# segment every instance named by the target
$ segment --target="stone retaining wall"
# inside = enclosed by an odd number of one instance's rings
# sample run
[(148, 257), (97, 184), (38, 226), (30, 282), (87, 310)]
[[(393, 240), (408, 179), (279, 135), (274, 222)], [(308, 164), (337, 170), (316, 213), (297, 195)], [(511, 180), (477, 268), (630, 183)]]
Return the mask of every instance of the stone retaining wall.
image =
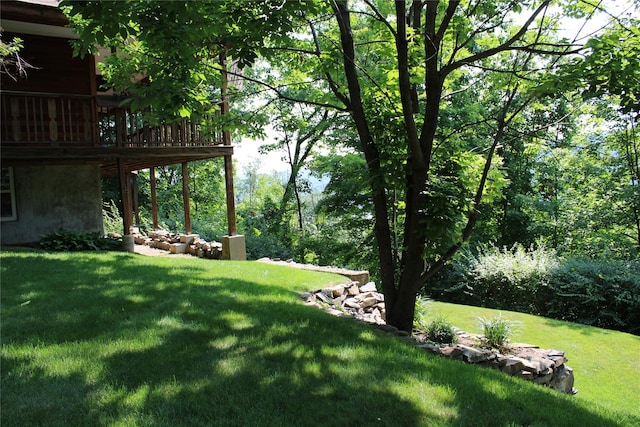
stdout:
[(457, 331), (458, 343), (445, 345), (429, 342), (423, 334), (417, 333), (411, 338), (407, 333), (385, 323), (384, 295), (377, 292), (375, 283), (371, 282), (362, 285), (354, 280), (343, 284), (303, 293), (302, 297), (306, 304), (317, 306), (336, 316), (352, 316), (362, 321), (376, 325), (380, 329), (411, 340), (416, 346), (437, 355), (483, 367), (492, 368), (512, 376), (554, 389), (564, 393), (575, 394), (573, 369), (566, 365), (567, 359), (564, 352), (559, 350), (546, 350), (530, 344), (512, 344), (500, 353), (494, 349), (487, 349), (480, 346), (483, 340), (481, 335), (468, 334), (463, 331)]

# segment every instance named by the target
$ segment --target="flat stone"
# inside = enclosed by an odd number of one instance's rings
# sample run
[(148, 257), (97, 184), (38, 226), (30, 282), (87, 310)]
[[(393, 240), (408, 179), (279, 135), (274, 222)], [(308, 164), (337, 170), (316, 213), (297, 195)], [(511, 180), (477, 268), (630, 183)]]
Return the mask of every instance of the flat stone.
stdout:
[(547, 384), (552, 380), (553, 376), (553, 372), (552, 372), (545, 375), (539, 376), (533, 379), (533, 382), (537, 384), (543, 385)]
[(566, 359), (564, 357), (560, 356), (555, 356), (550, 358), (554, 363), (554, 368), (557, 368), (565, 364), (566, 363)]
[(442, 354), (441, 349), (438, 345), (434, 343), (427, 342), (422, 344), (418, 345), (419, 348), (422, 348), (433, 353), (438, 354)]
[(553, 360), (544, 358), (540, 358), (542, 359), (537, 359), (537, 363), (539, 364), (539, 374), (541, 374), (546, 375), (549, 371), (553, 371), (555, 364)]
[(528, 360), (526, 359), (522, 359), (523, 367), (522, 369), (526, 371), (530, 372), (534, 374), (538, 374), (539, 372), (539, 364), (533, 361)]
[(305, 292), (301, 294), (301, 298), (307, 303), (315, 303), (316, 298), (314, 293), (309, 292)]
[(369, 282), (359, 287), (360, 291), (360, 292), (364, 293), (369, 292), (377, 292), (377, 290), (376, 286), (374, 282)]
[(523, 360), (519, 358), (508, 358), (505, 363), (501, 370), (506, 373), (510, 375), (514, 375), (523, 370), (524, 367)]
[(184, 235), (180, 235), (179, 238), (181, 243), (191, 244), (195, 239), (199, 238), (199, 235), (197, 234), (186, 234)]
[(354, 298), (350, 298), (345, 300), (344, 305), (355, 309), (361, 309), (362, 307), (359, 301), (355, 300)]
[(357, 284), (358, 283), (353, 283), (347, 290), (348, 295), (353, 296), (358, 295), (360, 292), (360, 290)]
[(336, 309), (330, 308), (326, 310), (327, 312), (328, 313), (337, 317), (340, 317), (344, 315), (345, 314), (341, 311)]
[(516, 376), (525, 380), (532, 381), (534, 378), (535, 377), (534, 373), (531, 372), (526, 370), (522, 370), (516, 374)]
[(550, 350), (547, 352), (547, 356), (550, 357), (563, 357), (565, 356), (565, 352), (560, 350)]
[(318, 292), (315, 294), (317, 298), (324, 302), (328, 304), (332, 304), (333, 302), (333, 300), (327, 296), (324, 292)]
[(183, 243), (172, 243), (169, 248), (171, 253), (176, 254), (185, 254), (187, 250), (187, 244)]
[(565, 365), (562, 365), (561, 367), (555, 370), (552, 380), (548, 383), (550, 387), (563, 393), (571, 394), (575, 394), (573, 389), (574, 381), (573, 370)]
[(495, 355), (491, 351), (480, 349), (475, 348), (463, 345), (458, 345), (458, 349), (459, 347), (463, 353), (463, 360), (469, 363), (477, 363), (486, 361), (495, 358)]
[(361, 307), (361, 308), (365, 308), (375, 306), (373, 305), (377, 304), (377, 300), (373, 297), (369, 297), (367, 298), (359, 299), (358, 301)]
[(447, 347), (442, 347), (440, 353), (443, 355), (452, 359), (459, 359), (461, 360), (463, 356), (463, 350), (458, 347), (447, 346)]

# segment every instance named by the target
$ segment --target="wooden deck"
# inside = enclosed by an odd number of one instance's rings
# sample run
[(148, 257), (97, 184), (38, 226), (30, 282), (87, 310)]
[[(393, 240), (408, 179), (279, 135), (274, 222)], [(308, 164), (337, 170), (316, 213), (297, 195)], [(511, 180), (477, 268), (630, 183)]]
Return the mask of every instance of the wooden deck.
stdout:
[(155, 126), (148, 125), (141, 114), (121, 106), (117, 98), (47, 93), (1, 91), (1, 110), (0, 141), (3, 165), (40, 164), (99, 163), (105, 176), (116, 175), (118, 161), (122, 162), (127, 171), (231, 155), (234, 147), (225, 144), (222, 132), (209, 131), (200, 123), (184, 119), (175, 123), (165, 123)]

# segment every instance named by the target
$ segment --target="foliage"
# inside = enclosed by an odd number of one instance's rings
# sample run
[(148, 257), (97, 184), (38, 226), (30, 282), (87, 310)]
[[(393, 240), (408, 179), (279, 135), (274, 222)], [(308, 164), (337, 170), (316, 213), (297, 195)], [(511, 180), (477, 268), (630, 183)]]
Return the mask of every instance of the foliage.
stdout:
[(111, 198), (109, 201), (103, 203), (102, 215), (103, 219), (103, 229), (105, 234), (121, 234), (123, 231), (123, 223), (121, 215), (115, 203)]
[(636, 186), (638, 141), (633, 118), (620, 116), (603, 104), (582, 105), (580, 117), (575, 120), (579, 130), (568, 140), (531, 142), (528, 146), (528, 154), (520, 158), (522, 174), (518, 178), (512, 173), (512, 182), (519, 183), (520, 189), (513, 193), (505, 194), (505, 202), (519, 218), (510, 240), (502, 240), (510, 246), (515, 241), (530, 243), (531, 239), (544, 238), (548, 245), (567, 255), (629, 259), (637, 257), (640, 242), (638, 230), (638, 200)]
[(457, 340), (457, 335), (453, 324), (444, 317), (437, 317), (426, 324), (424, 331), (428, 339), (436, 343), (455, 343)]
[[(479, 3), (470, 7), (464, 2), (394, 2), (365, 2), (352, 7), (346, 0), (332, 3), (333, 22), (320, 19), (311, 23), (311, 38), (300, 38), (295, 49), (284, 50), (299, 62), (303, 56), (315, 65), (301, 80), (315, 83), (319, 77), (336, 99), (332, 102), (324, 98), (310, 100), (349, 111), (358, 134), (367, 169), (366, 181), (371, 189), (381, 284), (385, 294), (388, 322), (406, 330), (412, 327), (416, 290), (440, 269), (469, 239), (485, 203), (492, 202), (505, 182), (496, 166), (502, 161), (496, 150), (512, 137), (522, 133), (520, 117), (536, 108), (528, 90), (539, 77), (539, 70), (568, 54), (573, 46), (554, 37), (553, 30), (559, 19), (543, 2), (527, 10), (527, 19), (522, 16), (524, 10), (510, 2)], [(341, 63), (342, 70), (329, 63), (330, 58)], [(510, 14), (520, 14), (517, 25)]]
[(615, 20), (616, 25), (611, 26), (604, 31), (591, 37), (583, 47), (585, 54), (573, 58), (568, 66), (563, 67), (536, 88), (537, 93), (557, 93), (557, 90), (575, 90), (585, 99), (609, 96), (617, 99), (617, 104), (623, 113), (640, 113), (640, 21), (637, 16), (630, 15), (619, 17)]
[(636, 261), (618, 261), (610, 259), (561, 258), (543, 246), (530, 250), (517, 246), (511, 250), (489, 247), (474, 255), (467, 252), (456, 258), (425, 290), (425, 294), (438, 300), (503, 309), (514, 310), (597, 326), (636, 333), (640, 333), (640, 263)]
[(25, 59), (20, 56), (20, 51), (23, 47), (23, 40), (17, 37), (7, 42), (1, 39), (2, 32), (2, 28), (0, 28), (0, 75), (5, 75), (16, 81), (27, 76), (27, 70), (34, 67), (29, 64)]
[(243, 232), (245, 236), (246, 251), (247, 259), (254, 260), (259, 259), (264, 257), (286, 259), (292, 258), (292, 253), (290, 247), (284, 243), (278, 235), (272, 233), (260, 231), (260, 228), (253, 226), (260, 222), (260, 218), (244, 218)]
[[(219, 110), (221, 71), (230, 67), (223, 60), (228, 56), (233, 59), (236, 71), (254, 62), (264, 45), (271, 40), (285, 39), (294, 28), (296, 20), (292, 19), (302, 7), (313, 8), (313, 2), (289, 2), (256, 0), (192, 2), (142, 1), (81, 1), (65, 0), (61, 5), (81, 39), (74, 43), (77, 54), (95, 50), (97, 45), (115, 51), (104, 58), (102, 70), (108, 84), (118, 92), (129, 94), (132, 108), (145, 112), (149, 121), (175, 121), (187, 117), (202, 119)], [(263, 123), (241, 112), (208, 117), (218, 126), (247, 131)]]
[(486, 319), (480, 316), (478, 319), (483, 331), (485, 344), (491, 348), (502, 348), (506, 346), (513, 334), (516, 323), (510, 320), (503, 318), (501, 314), (490, 319)]
[(574, 321), (589, 325), (620, 330), (640, 335), (640, 261), (595, 260), (582, 258), (569, 258), (549, 274), (547, 296), (548, 302), (545, 308), (549, 317)]
[[(593, 52), (593, 70), (604, 64), (600, 57), (616, 40), (621, 46), (610, 69), (632, 79), (636, 37), (620, 38), (601, 31), (585, 47), (577, 36), (571, 41), (557, 32), (567, 17), (589, 21), (600, 8), (586, 3), (542, 1), (524, 4), (506, 0), (487, 2), (399, 2), (377, 1), (290, 2), (245, 0), (208, 2), (68, 2), (68, 12), (80, 34), (84, 46), (95, 44), (123, 49), (107, 61), (106, 77), (119, 88), (141, 96), (134, 107), (151, 107), (152, 114), (165, 111), (174, 118), (203, 115), (218, 97), (219, 73), (229, 68), (222, 63), (227, 55), (239, 61), (234, 76), (246, 65), (256, 64), (255, 73), (245, 73), (245, 80), (262, 85), (273, 97), (301, 103), (328, 118), (327, 108), (352, 120), (345, 145), (363, 159), (362, 168), (348, 182), (358, 181), (370, 201), (347, 206), (352, 224), (370, 223), (355, 230), (369, 253), (375, 253), (387, 311), (387, 322), (410, 332), (418, 291), (468, 242), (474, 239), (472, 232), (482, 218), (478, 241), (512, 242), (521, 226), (527, 245), (539, 235), (550, 235), (553, 248), (561, 248), (575, 236), (568, 235), (572, 222), (564, 217), (563, 183), (558, 179), (562, 164), (550, 161), (557, 151), (526, 152), (529, 144), (564, 149), (573, 132), (572, 123), (565, 124), (571, 109), (558, 95), (559, 85), (536, 90), (548, 69), (561, 77), (567, 68), (576, 68), (576, 55)], [(271, 205), (256, 215), (270, 229), (261, 231), (290, 247), (295, 244), (288, 220), (273, 220)], [(254, 127), (242, 114), (219, 126), (247, 130)], [(603, 93), (613, 94), (627, 104), (637, 98), (625, 97), (624, 86), (614, 82)], [(132, 84), (132, 77), (144, 70), (148, 79), (144, 85)], [(625, 234), (629, 221), (605, 236)], [(316, 250), (303, 255), (321, 258)], [(541, 95), (552, 92), (553, 99)]]
[(40, 245), (43, 249), (54, 251), (90, 251), (113, 250), (119, 250), (122, 244), (121, 240), (104, 236), (96, 232), (78, 232), (62, 230), (41, 236)]
[(417, 298), (414, 322), (414, 328), (425, 334), (430, 341), (437, 343), (455, 343), (457, 340), (457, 336), (456, 331), (452, 323), (442, 316), (437, 316), (433, 317), (430, 313), (431, 300), (424, 298)]
[(427, 326), (429, 322), (429, 316), (430, 318), (429, 309), (430, 303), (431, 301), (427, 298), (418, 297), (416, 300), (416, 307), (414, 321), (414, 328), (424, 330)]

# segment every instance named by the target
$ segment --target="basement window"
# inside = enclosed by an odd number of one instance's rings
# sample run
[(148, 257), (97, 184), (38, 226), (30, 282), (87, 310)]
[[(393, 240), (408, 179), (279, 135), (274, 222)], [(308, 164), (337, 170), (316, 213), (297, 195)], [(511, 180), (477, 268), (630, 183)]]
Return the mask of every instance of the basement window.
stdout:
[(15, 193), (13, 175), (13, 168), (1, 168), (0, 183), (0, 221), (14, 221), (17, 219), (15, 198)]

